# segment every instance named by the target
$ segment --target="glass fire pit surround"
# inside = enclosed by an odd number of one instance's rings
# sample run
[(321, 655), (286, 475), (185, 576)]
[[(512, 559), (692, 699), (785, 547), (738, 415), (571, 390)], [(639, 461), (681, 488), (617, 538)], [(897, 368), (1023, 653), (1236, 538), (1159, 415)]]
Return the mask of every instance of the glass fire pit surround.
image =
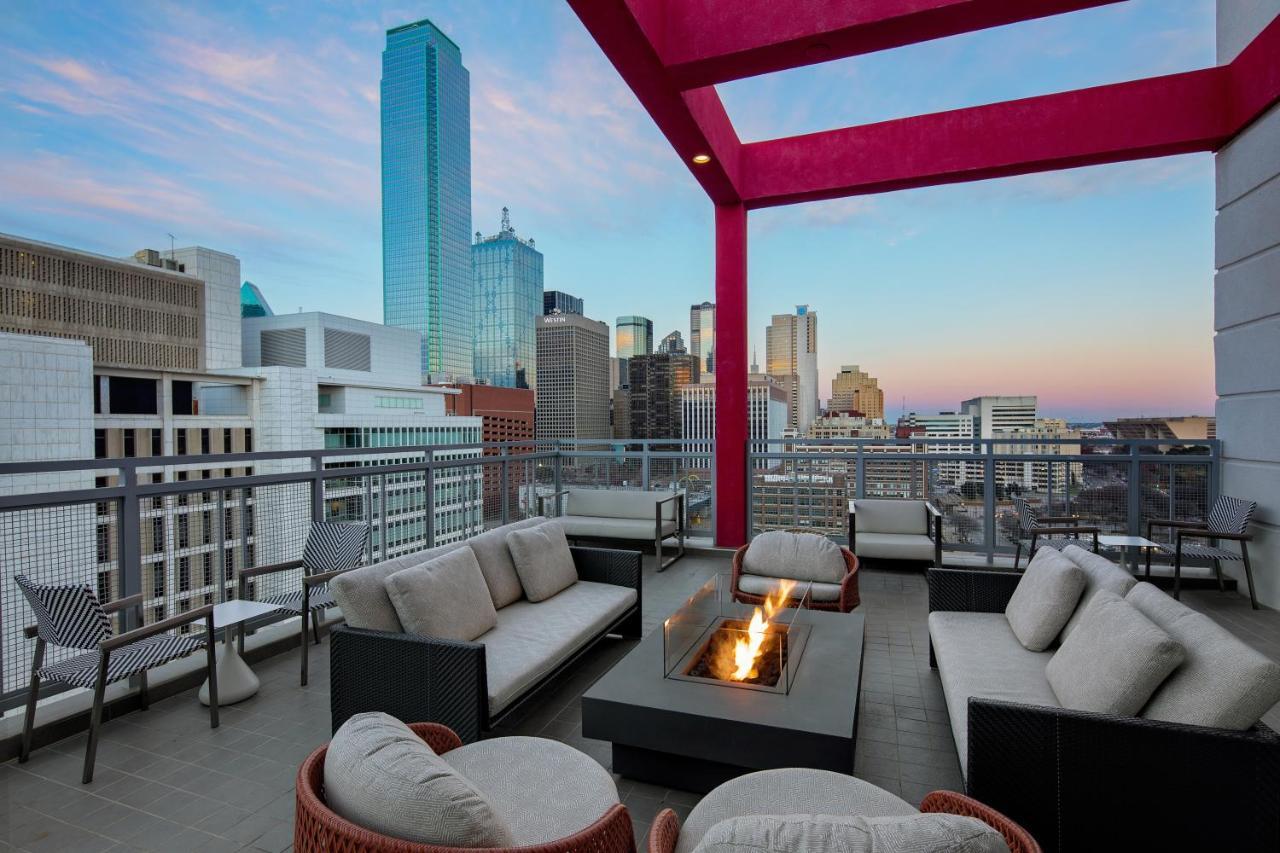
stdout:
[(671, 616), (663, 624), (663, 670), (665, 678), (784, 694), (790, 693), (811, 629), (809, 621), (810, 584), (802, 582), (779, 589), (761, 606), (733, 601), (731, 591), (731, 574), (721, 573), (711, 578)]

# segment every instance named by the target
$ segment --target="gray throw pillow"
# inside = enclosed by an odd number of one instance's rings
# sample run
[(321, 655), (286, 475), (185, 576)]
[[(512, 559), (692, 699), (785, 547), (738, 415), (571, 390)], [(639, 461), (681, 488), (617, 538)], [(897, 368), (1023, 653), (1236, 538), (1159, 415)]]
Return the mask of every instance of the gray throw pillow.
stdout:
[(1008, 853), (1008, 847), (1000, 833), (975, 818), (941, 813), (901, 816), (758, 815), (730, 818), (710, 827), (695, 849), (696, 853), (921, 853), (939, 851), (950, 853)]
[(840, 546), (824, 536), (812, 534), (781, 531), (768, 531), (753, 538), (744, 556), (742, 565), (744, 573), (768, 577), (839, 584), (844, 579), (845, 565)]
[(1046, 665), (1045, 674), (1062, 706), (1069, 709), (1130, 716), (1136, 715), (1160, 685), (1184, 660), (1185, 652), (1180, 644), (1123, 598), (1105, 589), (1097, 593), (1086, 609), (1079, 624)]
[(1075, 628), (1092, 598), (1101, 590), (1108, 590), (1122, 597), (1130, 591), (1136, 582), (1134, 578), (1128, 571), (1121, 568), (1106, 557), (1087, 550), (1075, 544), (1070, 544), (1063, 549), (1062, 554), (1081, 569), (1085, 575), (1085, 587), (1075, 612), (1064, 627), (1058, 638), (1059, 644), (1064, 643)]
[(549, 522), (532, 528), (513, 531), (507, 534), (507, 541), (517, 573), (526, 596), (532, 603), (550, 598), (579, 581), (577, 572), (562, 524)]
[(1026, 569), (1006, 607), (1005, 615), (1017, 639), (1028, 650), (1038, 652), (1048, 648), (1071, 617), (1085, 587), (1086, 577), (1081, 569), (1053, 548), (1043, 546), (1036, 553)]
[(334, 812), (361, 827), (386, 835), (418, 843), (454, 847), (507, 847), (515, 844), (509, 827), (502, 821), (485, 795), (441, 758), (405, 724), (382, 712), (355, 714), (335, 733), (325, 756), (324, 789), (326, 803)]
[(401, 623), (408, 633), (471, 642), (497, 625), (497, 613), (474, 553), (469, 547), (463, 547), (418, 566), (408, 568), (386, 577), (385, 586)]
[(496, 608), (500, 609), (520, 599), (524, 594), (506, 540), (506, 533), (539, 525), (547, 520), (541, 516), (505, 525), (485, 532), (467, 540), (467, 544), (474, 552)]
[(1184, 724), (1239, 730), (1247, 730), (1280, 700), (1280, 665), (1242, 641), (1207, 616), (1191, 609), (1145, 581), (1136, 585), (1125, 599), (1183, 645), (1187, 659), (1155, 692), (1141, 712), (1142, 717)]

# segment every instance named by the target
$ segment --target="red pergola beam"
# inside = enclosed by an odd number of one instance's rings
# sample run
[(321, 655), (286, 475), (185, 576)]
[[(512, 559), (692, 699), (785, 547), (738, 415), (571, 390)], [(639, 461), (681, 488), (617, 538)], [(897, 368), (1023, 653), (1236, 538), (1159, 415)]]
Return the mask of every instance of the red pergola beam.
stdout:
[(1280, 22), (1277, 18), (1233, 63), (1201, 70), (743, 145), (740, 160), (741, 196), (748, 208), (755, 208), (1202, 151), (1216, 150), (1280, 98)]
[(687, 89), (862, 54), (1023, 21), (1114, 3), (1118, 0), (838, 0), (631, 0), (631, 7), (642, 21), (674, 84)]
[[(683, 91), (672, 83), (641, 21), (648, 21), (643, 9), (634, 14), (625, 0), (568, 0), (569, 4), (714, 203), (732, 204), (740, 202), (737, 191), (737, 158), (742, 145), (713, 87)], [(700, 154), (711, 155), (711, 163), (694, 165), (691, 158)]]

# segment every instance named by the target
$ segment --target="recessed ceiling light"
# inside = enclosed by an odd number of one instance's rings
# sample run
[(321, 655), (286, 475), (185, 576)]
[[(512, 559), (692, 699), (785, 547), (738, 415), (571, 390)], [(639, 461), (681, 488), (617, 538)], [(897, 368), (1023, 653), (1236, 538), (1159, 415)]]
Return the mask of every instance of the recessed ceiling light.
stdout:
[(710, 155), (703, 153), (693, 155), (692, 160), (693, 164), (703, 165), (709, 163), (711, 159)]

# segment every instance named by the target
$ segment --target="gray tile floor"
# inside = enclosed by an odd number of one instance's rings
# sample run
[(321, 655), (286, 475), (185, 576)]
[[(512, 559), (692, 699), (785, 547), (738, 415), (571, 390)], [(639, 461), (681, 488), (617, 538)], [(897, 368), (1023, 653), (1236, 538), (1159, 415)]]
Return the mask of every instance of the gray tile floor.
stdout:
[[(292, 845), (293, 777), (303, 757), (329, 736), (327, 639), (314, 653), (310, 686), (298, 687), (295, 655), (282, 655), (255, 666), (263, 687), (252, 699), (223, 710), (222, 727), (210, 731), (206, 712), (190, 692), (155, 704), (150, 711), (129, 714), (104, 725), (95, 781), (86, 787), (79, 783), (84, 737), (73, 737), (35, 752), (28, 764), (0, 764), (0, 850), (63, 851), (285, 851)], [(962, 782), (939, 680), (928, 664), (926, 587), (922, 574), (866, 568), (859, 581), (868, 630), (854, 773), (914, 802), (937, 788), (961, 789)], [(582, 737), (579, 698), (587, 687), (633, 647), (631, 641), (609, 640), (597, 647), (555, 688), (494, 734), (534, 734), (563, 740), (609, 766), (609, 744)], [(646, 631), (652, 630), (708, 577), (729, 567), (726, 558), (689, 555), (658, 576), (648, 567), (644, 588)], [(1209, 613), (1261, 650), (1280, 660), (1280, 612), (1250, 610), (1246, 598), (1198, 590), (1184, 596), (1190, 605)], [(618, 778), (619, 792), (631, 811), (641, 849), (650, 822), (660, 809), (670, 806), (683, 817), (697, 801), (698, 795)], [(1280, 729), (1280, 706), (1267, 714), (1267, 723)]]

